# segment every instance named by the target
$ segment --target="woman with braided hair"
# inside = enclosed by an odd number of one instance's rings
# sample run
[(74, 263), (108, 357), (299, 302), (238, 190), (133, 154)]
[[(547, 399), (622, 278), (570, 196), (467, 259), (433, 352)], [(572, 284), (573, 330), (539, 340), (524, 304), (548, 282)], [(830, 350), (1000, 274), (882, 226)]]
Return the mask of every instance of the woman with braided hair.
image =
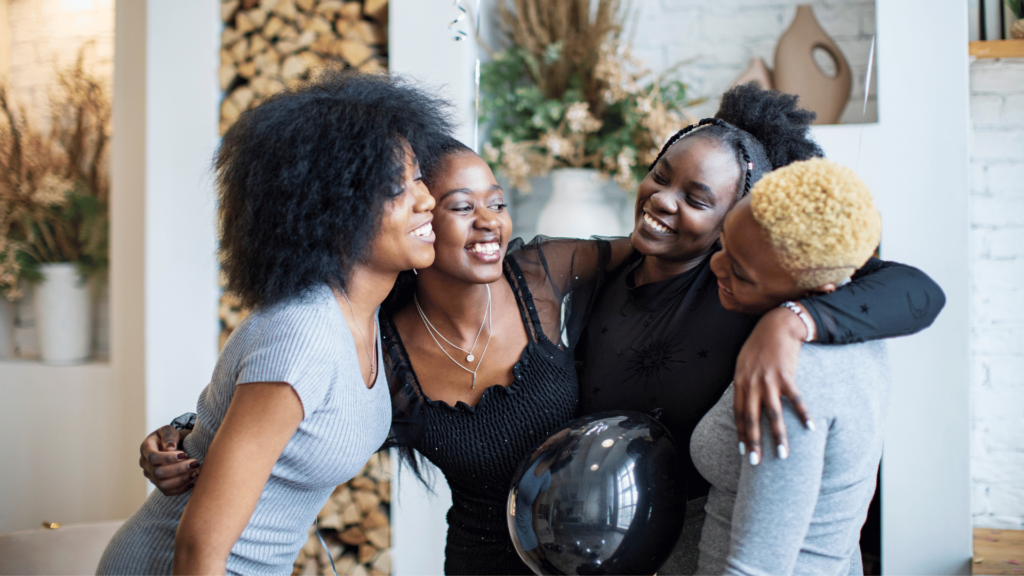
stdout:
[[(678, 547), (660, 574), (694, 574), (708, 484), (695, 468), (685, 448), (696, 425), (734, 380), (738, 450), (755, 463), (762, 458), (759, 429), (761, 392), (780, 457), (789, 454), (779, 396), (789, 397), (802, 422), (809, 422), (813, 405), (805, 407), (793, 382), (803, 341), (833, 344), (864, 341), (914, 333), (929, 326), (945, 303), (942, 291), (926, 275), (908, 266), (871, 259), (852, 276), (852, 281), (830, 294), (811, 293), (793, 304), (799, 315), (786, 308), (775, 309), (759, 318), (723, 308), (718, 297), (719, 285), (710, 265), (712, 255), (720, 249), (719, 240), (727, 214), (764, 174), (793, 162), (824, 155), (807, 133), (815, 114), (797, 107), (797, 97), (764, 90), (750, 84), (728, 90), (716, 115), (679, 131), (666, 143), (637, 191), (631, 255), (605, 278), (576, 349), (580, 387), (580, 416), (611, 410), (633, 410), (657, 415), (672, 433), (681, 451), (688, 499), (686, 524)], [(922, 306), (927, 301), (923, 314), (908, 309), (907, 297)]]

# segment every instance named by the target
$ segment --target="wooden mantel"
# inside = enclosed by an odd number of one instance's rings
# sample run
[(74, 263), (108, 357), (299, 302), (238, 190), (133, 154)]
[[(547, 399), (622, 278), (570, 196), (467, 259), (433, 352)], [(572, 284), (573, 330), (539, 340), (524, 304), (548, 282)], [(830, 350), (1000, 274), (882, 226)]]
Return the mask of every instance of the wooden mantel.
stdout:
[(980, 58), (1024, 58), (1024, 40), (1013, 39), (1010, 40), (974, 41), (969, 43), (969, 55)]

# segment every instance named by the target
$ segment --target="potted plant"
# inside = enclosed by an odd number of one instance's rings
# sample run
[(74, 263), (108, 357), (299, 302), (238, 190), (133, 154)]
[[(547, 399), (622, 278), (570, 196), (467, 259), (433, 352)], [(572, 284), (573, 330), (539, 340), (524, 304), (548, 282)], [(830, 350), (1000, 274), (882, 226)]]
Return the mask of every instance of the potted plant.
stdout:
[(50, 129), (44, 134), (15, 106), (6, 87), (0, 84), (0, 293), (12, 302), (22, 297), (25, 281), (35, 283), (36, 325), (42, 361), (54, 364), (70, 364), (86, 360), (90, 352), (90, 297), (86, 280), (108, 266), (108, 205), (109, 189), (106, 166), (109, 137), (110, 101), (103, 84), (85, 71), (81, 51), (75, 64), (57, 71), (57, 90), (51, 96)]
[[(619, 216), (600, 198), (600, 181), (610, 178), (623, 190), (633, 191), (667, 138), (689, 119), (683, 108), (690, 104), (684, 83), (666, 78), (676, 67), (656, 77), (630, 54), (629, 45), (621, 39), (622, 28), (620, 0), (566, 0), (558, 2), (543, 0), (509, 0), (499, 3), (500, 24), (511, 45), (496, 54), (481, 68), (481, 121), (488, 123), (489, 131), (482, 154), (494, 170), (525, 194), (531, 190), (530, 178), (553, 172), (553, 196), (540, 215), (539, 230), (550, 235), (580, 236), (573, 224), (607, 222), (594, 229), (607, 234), (619, 229)], [(568, 208), (576, 215), (572, 220), (564, 217)]]

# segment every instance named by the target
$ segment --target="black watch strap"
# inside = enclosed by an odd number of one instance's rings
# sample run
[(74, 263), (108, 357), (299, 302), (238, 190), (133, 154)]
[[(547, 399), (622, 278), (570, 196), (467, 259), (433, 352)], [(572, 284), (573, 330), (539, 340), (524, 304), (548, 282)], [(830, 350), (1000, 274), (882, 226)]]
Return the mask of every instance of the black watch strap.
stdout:
[(171, 421), (171, 425), (178, 430), (191, 430), (194, 428), (197, 416), (195, 413), (185, 413)]

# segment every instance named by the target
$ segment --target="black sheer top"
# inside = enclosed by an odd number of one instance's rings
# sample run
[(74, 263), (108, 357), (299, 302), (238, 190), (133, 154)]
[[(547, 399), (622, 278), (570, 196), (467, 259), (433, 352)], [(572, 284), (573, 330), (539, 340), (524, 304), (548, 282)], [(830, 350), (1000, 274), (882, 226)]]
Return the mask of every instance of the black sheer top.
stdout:
[(607, 241), (547, 240), (538, 238), (526, 246), (519, 238), (510, 244), (504, 262), (504, 275), (513, 290), (529, 340), (513, 370), (514, 381), (508, 386), (494, 385), (485, 390), (476, 407), (459, 402), (454, 406), (425, 397), (388, 309), (382, 309), (380, 324), (393, 406), (392, 432), (386, 445), (399, 447), (407, 457), (415, 449), (440, 469), (451, 487), (453, 504), (447, 515), (449, 527), (445, 555), (445, 574), (532, 574), (518, 557), (512, 545), (504, 514), (512, 477), (524, 457), (577, 413), (578, 385), (572, 352), (594, 293), (601, 285), (610, 252)]
[[(619, 409), (653, 413), (670, 429), (685, 460), (688, 499), (706, 495), (708, 486), (689, 459), (689, 441), (694, 428), (732, 382), (737, 355), (759, 318), (727, 311), (720, 305), (716, 278), (710, 269), (710, 255), (692, 270), (664, 281), (635, 286), (634, 273), (644, 256), (634, 251), (621, 266), (610, 272), (592, 308), (588, 322), (575, 351), (580, 367), (580, 415)], [(945, 303), (944, 293), (927, 275), (909, 266), (872, 259), (833, 294), (819, 295), (800, 300), (816, 323), (819, 343), (841, 344), (911, 334), (930, 326)]]

